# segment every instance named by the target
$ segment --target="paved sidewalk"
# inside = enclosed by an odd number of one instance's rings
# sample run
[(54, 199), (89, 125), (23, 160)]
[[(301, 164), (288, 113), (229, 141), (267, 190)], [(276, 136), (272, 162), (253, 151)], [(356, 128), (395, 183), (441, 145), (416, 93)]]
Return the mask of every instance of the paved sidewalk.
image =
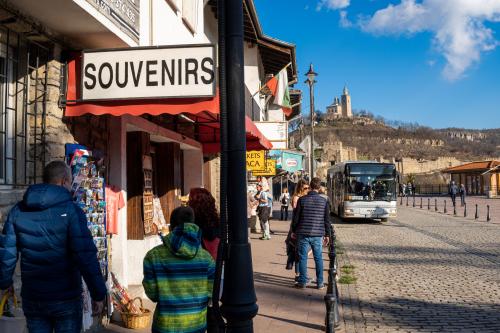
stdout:
[[(325, 305), (323, 299), (327, 289), (317, 290), (313, 288), (302, 290), (294, 288), (294, 270), (289, 271), (285, 269), (286, 261), (285, 241), (291, 221), (281, 221), (274, 219), (271, 223), (271, 229), (277, 233), (268, 241), (260, 240), (258, 234), (250, 234), (252, 250), (255, 285), (259, 308), (259, 313), (254, 320), (254, 332), (291, 333), (309, 333), (324, 332)], [(128, 330), (112, 324), (105, 332), (146, 332), (149, 330), (137, 331)], [(315, 279), (314, 262), (311, 254), (309, 261), (309, 277)], [(351, 295), (347, 287), (342, 287), (341, 292), (346, 292), (348, 299), (343, 300), (345, 304), (349, 303)], [(325, 251), (324, 256), (324, 269), (328, 269), (328, 258)], [(350, 311), (349, 315), (353, 326), (356, 311)], [(327, 279), (326, 271), (323, 275), (326, 283)], [(345, 332), (342, 326), (337, 332)], [(354, 295), (355, 289), (350, 291)]]

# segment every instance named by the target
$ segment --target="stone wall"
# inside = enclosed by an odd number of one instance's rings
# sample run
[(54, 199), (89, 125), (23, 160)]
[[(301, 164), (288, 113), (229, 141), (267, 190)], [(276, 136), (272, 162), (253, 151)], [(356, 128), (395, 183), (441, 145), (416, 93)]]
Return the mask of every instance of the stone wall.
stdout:
[[(450, 167), (459, 166), (467, 162), (459, 160), (454, 157), (440, 157), (435, 160), (419, 160), (411, 158), (402, 158), (402, 171), (401, 168), (401, 163), (396, 163), (398, 166), (398, 171), (402, 172), (404, 175), (411, 174), (420, 174), (431, 173), (445, 169)], [(381, 158), (380, 161), (385, 162), (394, 163), (394, 160), (385, 159)]]

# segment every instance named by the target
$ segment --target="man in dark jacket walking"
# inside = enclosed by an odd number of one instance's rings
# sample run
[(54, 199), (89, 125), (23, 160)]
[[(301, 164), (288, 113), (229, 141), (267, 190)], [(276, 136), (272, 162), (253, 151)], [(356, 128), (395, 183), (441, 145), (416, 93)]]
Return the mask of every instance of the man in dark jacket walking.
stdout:
[(73, 201), (69, 191), (72, 182), (71, 171), (63, 161), (53, 161), (44, 168), (43, 178), (44, 184), (30, 185), (23, 198), (10, 212), (0, 237), (0, 289), (6, 289), (12, 286), (12, 278), (19, 254), (21, 255), (22, 304), (29, 332), (72, 332), (79, 333), (82, 325), (82, 276), (87, 285), (94, 303), (93, 305), (95, 312), (102, 312), (104, 301), (107, 291), (96, 256), (97, 252), (83, 212)]
[(313, 256), (315, 261), (317, 289), (324, 289), (323, 276), (323, 261), (322, 256), (323, 236), (328, 235), (331, 227), (330, 222), (330, 210), (328, 200), (318, 194), (321, 186), (321, 182), (319, 178), (313, 178), (310, 183), (310, 192), (305, 196), (301, 197), (298, 201), (296, 209), (294, 213), (292, 225), (292, 231), (298, 241), (299, 263), (299, 270), (300, 274), (296, 286), (299, 288), (305, 288), (307, 284), (307, 261), (309, 248), (312, 248)]

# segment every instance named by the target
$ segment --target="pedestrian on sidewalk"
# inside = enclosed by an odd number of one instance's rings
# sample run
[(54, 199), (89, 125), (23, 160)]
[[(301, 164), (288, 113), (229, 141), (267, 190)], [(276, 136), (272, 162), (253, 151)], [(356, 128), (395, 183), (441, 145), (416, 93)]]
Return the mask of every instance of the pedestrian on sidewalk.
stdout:
[[(292, 236), (292, 222), (290, 226), (286, 241), (287, 260), (286, 269), (291, 270), (295, 263), (295, 280), (298, 281), (299, 274), (298, 263), (298, 259), (297, 238)], [(304, 179), (300, 179), (295, 187), (295, 191), (292, 197), (292, 221), (294, 215), (297, 204), (299, 198), (307, 194), (309, 187), (307, 183)]]
[(195, 215), (195, 224), (202, 230), (202, 247), (210, 253), (215, 261), (217, 257), (217, 252), (220, 241), (220, 221), (216, 206), (215, 199), (208, 190), (201, 188), (194, 188), (190, 190), (188, 206), (192, 208)]
[(323, 238), (328, 235), (331, 227), (330, 220), (330, 208), (327, 200), (319, 195), (321, 184), (320, 179), (315, 177), (311, 180), (310, 185), (311, 190), (307, 195), (302, 197), (298, 200), (297, 207), (294, 213), (292, 226), (293, 236), (297, 237), (298, 250), (299, 254), (299, 270), (300, 274), (296, 286), (299, 288), (305, 288), (308, 280), (307, 273), (307, 262), (309, 249), (312, 248), (316, 271), (316, 286), (319, 290), (324, 288), (323, 277), (323, 260), (322, 256)]
[(281, 221), (288, 220), (288, 212), (290, 201), (290, 195), (288, 192), (288, 188), (284, 187), (282, 191), (282, 193), (279, 199), (279, 200), (281, 204), (281, 214), (280, 219)]
[(270, 233), (269, 218), (272, 207), (269, 207), (269, 202), (268, 198), (269, 194), (267, 191), (263, 190), (263, 183), (258, 183), (257, 187), (257, 191), (256, 198), (259, 203), (257, 210), (258, 217), (259, 219), (262, 232), (262, 237), (259, 238), (262, 240), (270, 240)]
[(247, 194), (247, 213), (248, 223), (250, 228), (250, 232), (253, 233), (257, 233), (257, 208), (259, 204), (258, 200), (255, 197), (255, 192), (251, 190), (249, 190)]
[(456, 205), (456, 197), (458, 193), (459, 190), (458, 187), (454, 181), (451, 181), (449, 188), (449, 193), (451, 197), (452, 203), (455, 208)]
[(269, 188), (266, 192), (267, 192), (267, 196), (269, 213), (268, 223), (269, 225), (269, 231), (270, 235), (274, 235), (275, 233), (271, 228), (271, 221), (273, 218), (273, 197), (271, 193)]
[(461, 200), (461, 207), (464, 207), (466, 203), (465, 199), (466, 197), (466, 189), (463, 183), (462, 185), (461, 183), (459, 191)]
[(94, 314), (102, 314), (107, 291), (97, 259), (97, 250), (88, 227), (85, 213), (74, 203), (70, 192), (72, 181), (71, 169), (62, 161), (53, 161), (43, 169), (43, 184), (31, 185), (27, 190), (22, 201), (16, 204), (9, 213), (0, 238), (0, 289), (6, 289), (12, 286), (13, 282), (12, 278), (19, 254), (21, 258), (22, 304), (29, 332), (62, 332), (79, 333), (82, 326), (82, 276), (87, 286), (93, 301)]
[(215, 274), (215, 264), (210, 253), (202, 248), (202, 232), (195, 222), (194, 210), (189, 207), (178, 207), (171, 213), (170, 228), (171, 232), (162, 238), (163, 244), (156, 247), (149, 251), (144, 259), (144, 273), (143, 284), (147, 297), (157, 304), (153, 321), (152, 331), (165, 333), (184, 332), (204, 332), (207, 328), (207, 307), (212, 295), (212, 291)]

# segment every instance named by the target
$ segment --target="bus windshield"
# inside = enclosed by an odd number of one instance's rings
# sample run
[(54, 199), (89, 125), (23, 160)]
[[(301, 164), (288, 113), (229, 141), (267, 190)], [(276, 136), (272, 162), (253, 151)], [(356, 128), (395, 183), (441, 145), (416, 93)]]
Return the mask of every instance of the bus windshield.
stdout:
[(359, 201), (365, 201), (382, 200), (387, 201), (396, 200), (396, 187), (395, 170), (394, 165), (384, 164), (351, 164), (346, 166), (346, 193), (350, 198), (350, 200)]

